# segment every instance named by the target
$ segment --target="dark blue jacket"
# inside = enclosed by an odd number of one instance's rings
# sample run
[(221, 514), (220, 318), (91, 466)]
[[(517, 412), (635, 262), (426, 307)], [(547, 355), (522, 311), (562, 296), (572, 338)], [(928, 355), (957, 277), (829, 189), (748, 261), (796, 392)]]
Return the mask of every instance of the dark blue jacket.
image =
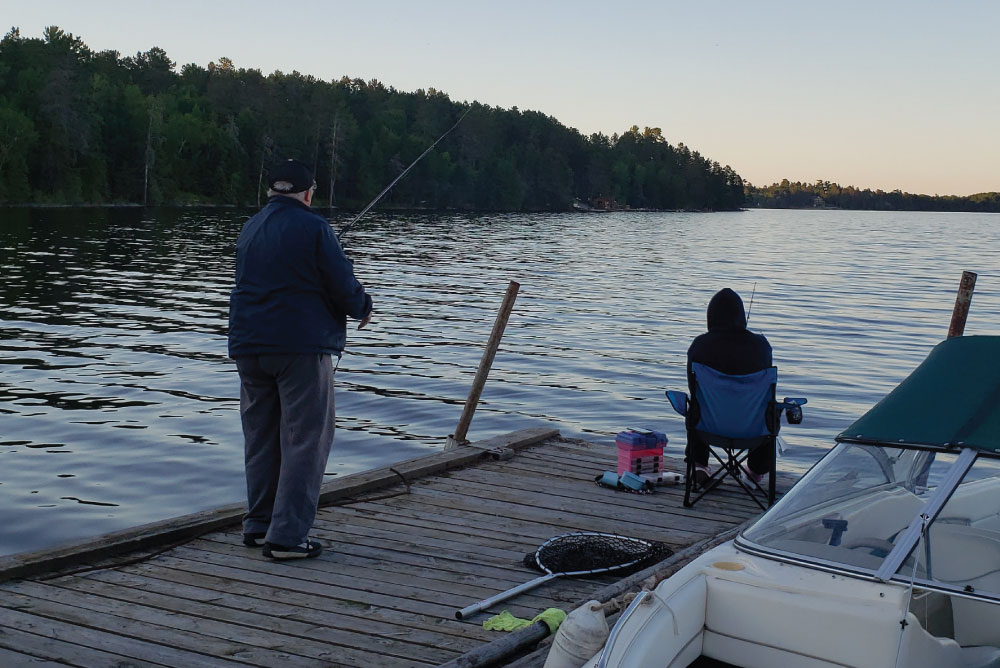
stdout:
[(291, 197), (273, 196), (263, 209), (245, 223), (236, 244), (236, 269), (235, 286), (231, 294), (229, 321), (229, 357), (268, 354), (301, 354), (326, 353), (340, 355), (346, 344), (346, 316), (362, 320), (372, 310), (372, 301), (354, 275), (352, 263), (348, 260), (327, 220), (310, 210), (308, 206)]

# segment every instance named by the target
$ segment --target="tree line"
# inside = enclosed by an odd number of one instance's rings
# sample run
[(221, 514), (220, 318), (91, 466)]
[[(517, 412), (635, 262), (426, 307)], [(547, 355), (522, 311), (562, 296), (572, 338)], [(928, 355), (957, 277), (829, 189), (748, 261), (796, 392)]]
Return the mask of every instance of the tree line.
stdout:
[(747, 186), (746, 206), (769, 208), (802, 208), (825, 207), (860, 210), (944, 211), (965, 212), (1000, 212), (1000, 192), (981, 193), (968, 196), (934, 196), (908, 193), (897, 190), (887, 192), (880, 190), (860, 189), (853, 186), (843, 187), (836, 183), (820, 180), (813, 183), (791, 182), (785, 179), (780, 182), (764, 187)]
[[(404, 93), (374, 80), (350, 79), (324, 81), (300, 72), (263, 74), (260, 70), (239, 68), (225, 57), (204, 67), (191, 63), (178, 68), (158, 46), (125, 58), (118, 51), (93, 51), (77, 36), (50, 25), (40, 38), (28, 38), (15, 27), (0, 40), (0, 202), (52, 204), (258, 204), (266, 187), (266, 168), (277, 160), (295, 156), (313, 166), (318, 185), (316, 204), (358, 209), (370, 200), (454, 123), (469, 107), (432, 88)], [(455, 131), (392, 190), (382, 207), (518, 211), (569, 209), (575, 201), (623, 208), (732, 210), (744, 204), (744, 182), (736, 172), (682, 145), (670, 145), (659, 128), (631, 128), (621, 134), (586, 136), (541, 113), (472, 103), (473, 109)]]

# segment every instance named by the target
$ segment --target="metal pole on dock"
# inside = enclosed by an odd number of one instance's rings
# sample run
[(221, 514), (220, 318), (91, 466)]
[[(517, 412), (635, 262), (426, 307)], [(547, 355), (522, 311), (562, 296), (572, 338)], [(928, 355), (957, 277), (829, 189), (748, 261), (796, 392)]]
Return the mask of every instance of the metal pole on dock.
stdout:
[(519, 289), (519, 283), (511, 280), (499, 311), (489, 340), (486, 347), (475, 378), (454, 434), (449, 435), (445, 448), (447, 450), (467, 442), (466, 436), (488, 375), (501, 340)]
[(951, 322), (948, 333), (948, 338), (958, 337), (963, 335), (977, 277), (976, 273), (968, 271), (963, 272), (954, 307)]

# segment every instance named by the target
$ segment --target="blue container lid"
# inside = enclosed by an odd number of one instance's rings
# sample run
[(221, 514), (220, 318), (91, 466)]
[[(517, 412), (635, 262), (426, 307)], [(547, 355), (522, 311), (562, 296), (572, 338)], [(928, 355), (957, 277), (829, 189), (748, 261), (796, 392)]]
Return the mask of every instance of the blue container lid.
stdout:
[(617, 434), (616, 439), (616, 443), (620, 446), (624, 446), (632, 448), (655, 447), (666, 445), (668, 440), (664, 433), (645, 429), (641, 430), (635, 429), (628, 429)]

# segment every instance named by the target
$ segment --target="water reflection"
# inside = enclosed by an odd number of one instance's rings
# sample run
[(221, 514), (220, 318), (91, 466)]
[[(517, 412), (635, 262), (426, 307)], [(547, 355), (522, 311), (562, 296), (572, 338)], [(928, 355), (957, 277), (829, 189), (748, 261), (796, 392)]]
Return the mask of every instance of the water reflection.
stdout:
[[(739, 214), (465, 215), (373, 216), (354, 228), (346, 243), (361, 278), (372, 290), (377, 305), (371, 329), (349, 332), (350, 347), (337, 372), (338, 435), (327, 472), (332, 477), (438, 450), (455, 425), (508, 281), (519, 280), (522, 290), (471, 429), (474, 438), (549, 423), (569, 434), (604, 439), (626, 426), (653, 426), (668, 433), (674, 453), (683, 447), (682, 425), (667, 408), (662, 389), (683, 386), (686, 345), (704, 328), (705, 305), (713, 292), (726, 284), (747, 297), (756, 281), (751, 327), (769, 336), (780, 371), (780, 392), (810, 397), (805, 423), (784, 435), (790, 446), (782, 467), (802, 471), (829, 445), (830, 438), (899, 381), (946, 332), (961, 270), (981, 272), (967, 333), (998, 332), (1000, 320), (992, 249), (998, 240), (997, 215), (753, 211)], [(36, 548), (240, 500), (244, 492), (235, 367), (226, 357), (225, 331), (234, 242), (247, 212), (228, 210), (0, 210), (0, 508), (0, 554)]]

